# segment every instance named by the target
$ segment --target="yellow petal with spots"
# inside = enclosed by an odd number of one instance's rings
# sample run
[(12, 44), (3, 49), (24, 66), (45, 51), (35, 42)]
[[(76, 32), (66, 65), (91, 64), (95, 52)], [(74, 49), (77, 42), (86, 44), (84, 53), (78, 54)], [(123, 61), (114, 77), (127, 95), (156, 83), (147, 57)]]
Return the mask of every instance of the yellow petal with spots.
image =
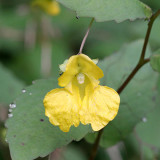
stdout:
[(45, 115), (49, 117), (49, 120), (53, 125), (58, 126), (59, 126), (62, 131), (64, 132), (68, 132), (72, 124), (73, 125), (76, 127), (78, 126), (80, 121), (79, 114), (79, 106), (77, 97), (74, 97), (68, 90), (64, 89), (54, 89), (49, 92), (48, 92), (43, 101), (45, 109)]
[(67, 63), (65, 72), (60, 76), (58, 80), (59, 82), (59, 86), (64, 87), (66, 86), (73, 80), (74, 76), (78, 74), (78, 73), (82, 73), (87, 75), (88, 77), (92, 77), (98, 80), (99, 79), (103, 77), (103, 72), (89, 57), (83, 54), (79, 54), (81, 55), (76, 55), (71, 57), (68, 61), (68, 63)]
[[(105, 86), (101, 86), (99, 85), (94, 89), (93, 93), (89, 93), (92, 91), (88, 91), (88, 95), (86, 95), (83, 101), (82, 106), (80, 113), (80, 121), (85, 125), (89, 123), (91, 124), (93, 130), (96, 131), (100, 130), (101, 129), (106, 126), (109, 122), (110, 121), (114, 119), (118, 112), (120, 100), (120, 98), (117, 92), (111, 88)], [(86, 89), (87, 91), (87, 88)]]

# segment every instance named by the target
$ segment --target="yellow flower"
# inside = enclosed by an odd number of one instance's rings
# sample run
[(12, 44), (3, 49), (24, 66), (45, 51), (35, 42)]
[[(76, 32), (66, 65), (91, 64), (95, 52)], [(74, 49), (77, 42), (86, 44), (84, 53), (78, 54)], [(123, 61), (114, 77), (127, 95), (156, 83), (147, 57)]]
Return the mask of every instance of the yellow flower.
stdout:
[(34, 7), (40, 7), (42, 10), (51, 15), (55, 15), (59, 14), (60, 10), (59, 4), (54, 0), (33, 0), (32, 5)]
[(64, 73), (59, 77), (58, 81), (60, 86), (65, 88), (54, 89), (47, 93), (43, 101), (45, 109), (45, 115), (49, 117), (49, 121), (54, 125), (59, 127), (64, 132), (68, 132), (71, 126), (74, 125), (76, 128), (80, 122), (85, 125), (87, 124), (91, 124), (93, 131), (97, 131), (101, 129), (109, 123), (109, 121), (113, 120), (117, 114), (119, 107), (120, 100), (119, 96), (117, 92), (111, 88), (104, 86), (99, 85), (99, 79), (103, 77), (103, 71), (87, 56), (83, 54), (73, 56), (62, 65), (60, 67)]

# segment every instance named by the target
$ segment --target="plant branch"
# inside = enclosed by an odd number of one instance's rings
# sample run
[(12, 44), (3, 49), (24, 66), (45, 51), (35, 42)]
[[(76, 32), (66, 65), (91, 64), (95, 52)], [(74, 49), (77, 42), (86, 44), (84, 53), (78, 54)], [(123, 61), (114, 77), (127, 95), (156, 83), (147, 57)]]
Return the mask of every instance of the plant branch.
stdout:
[(149, 59), (145, 59), (145, 55), (147, 46), (149, 39), (152, 27), (155, 20), (158, 16), (159, 14), (160, 16), (160, 10), (159, 10), (154, 14), (152, 15), (148, 24), (148, 28), (146, 34), (143, 46), (141, 54), (139, 61), (137, 65), (125, 81), (117, 91), (119, 94), (123, 91), (123, 89), (127, 86), (130, 81), (142, 66), (148, 62), (149, 62)]
[[(153, 24), (155, 20), (160, 14), (160, 10), (159, 10), (154, 14), (152, 15), (148, 24), (148, 28), (146, 34), (143, 46), (140, 58), (138, 63), (134, 69), (133, 70), (128, 77), (119, 88), (117, 91), (120, 95), (121, 93), (132, 79), (142, 66), (149, 62), (150, 60), (149, 58), (145, 59), (145, 55), (148, 42), (152, 28)], [(93, 147), (90, 158), (89, 160), (93, 160), (95, 159), (98, 148), (102, 134), (104, 129), (103, 129), (99, 131), (97, 137), (93, 146)]]
[(143, 60), (143, 63), (140, 64), (139, 62), (133, 70), (128, 77), (120, 87), (120, 88), (116, 91), (120, 94), (132, 79), (142, 66), (148, 62), (150, 61), (146, 60)]
[(93, 17), (90, 23), (86, 33), (82, 41), (78, 55), (79, 54), (81, 54), (85, 43), (88, 36), (89, 32), (94, 20), (94, 19)]
[(98, 133), (97, 137), (93, 146), (90, 158), (89, 160), (94, 160), (95, 157), (98, 149), (99, 144), (103, 131), (103, 129), (101, 129)]
[(144, 59), (147, 46), (150, 35), (152, 28), (153, 24), (155, 20), (160, 14), (160, 8), (156, 13), (152, 15), (148, 24), (148, 29), (146, 34), (144, 43), (141, 56), (140, 59), (141, 60), (143, 60)]

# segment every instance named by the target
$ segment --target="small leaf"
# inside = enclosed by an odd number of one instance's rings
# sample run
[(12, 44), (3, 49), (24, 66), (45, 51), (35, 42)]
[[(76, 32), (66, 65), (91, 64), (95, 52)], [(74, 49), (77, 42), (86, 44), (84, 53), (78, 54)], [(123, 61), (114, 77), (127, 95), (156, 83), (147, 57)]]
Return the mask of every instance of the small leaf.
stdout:
[(70, 132), (66, 133), (62, 132), (59, 128), (52, 125), (49, 121), (44, 112), (43, 99), (46, 93), (52, 89), (57, 87), (57, 81), (53, 79), (46, 80), (39, 80), (34, 82), (36, 83), (26, 88), (25, 92), (24, 92), (17, 98), (15, 102), (17, 107), (12, 111), (13, 116), (7, 120), (6, 127), (8, 128), (7, 137), (11, 153), (12, 160), (32, 160), (38, 157), (38, 156), (43, 157), (47, 155), (55, 149), (68, 144), (73, 140), (79, 141), (82, 138), (91, 130), (90, 124), (85, 126), (81, 125), (76, 128), (71, 126)]
[(72, 9), (72, 10), (76, 11), (78, 17), (94, 17), (98, 23), (99, 22), (114, 20), (118, 22), (121, 22), (127, 19), (134, 20), (138, 18), (148, 18), (150, 17), (152, 13), (150, 8), (138, 0), (94, 0), (57, 0), (64, 5), (68, 8)]
[[(102, 136), (101, 142), (101, 146), (108, 147), (122, 140), (131, 133), (133, 129), (152, 108), (158, 106), (159, 100), (160, 102), (157, 86), (158, 76), (151, 68), (148, 64), (144, 64), (146, 65), (142, 67), (120, 95), (121, 99), (120, 108), (117, 117), (105, 127), (104, 132)], [(118, 89), (131, 72), (135, 66), (138, 61), (141, 51), (143, 45), (143, 41), (140, 40), (132, 43), (125, 46), (117, 53), (101, 61), (99, 65), (103, 69), (105, 77), (102, 80), (102, 84), (113, 88)], [(85, 138), (91, 143), (95, 140), (96, 134), (90, 134)], [(151, 52), (149, 48), (147, 50), (147, 56)]]
[(156, 53), (151, 56), (150, 62), (151, 66), (155, 71), (160, 72), (160, 48)]

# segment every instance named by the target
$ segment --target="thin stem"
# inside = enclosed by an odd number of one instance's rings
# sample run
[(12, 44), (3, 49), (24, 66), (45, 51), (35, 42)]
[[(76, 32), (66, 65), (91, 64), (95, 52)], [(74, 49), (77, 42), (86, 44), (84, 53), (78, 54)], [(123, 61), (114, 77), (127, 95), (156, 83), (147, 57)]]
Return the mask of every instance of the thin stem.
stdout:
[(133, 70), (125, 81), (120, 87), (120, 88), (116, 91), (120, 94), (128, 84), (139, 70), (146, 62), (144, 64), (144, 60), (142, 64), (138, 63), (134, 69)]
[(90, 23), (86, 33), (82, 41), (78, 55), (79, 54), (81, 54), (85, 43), (88, 36), (89, 32), (94, 20), (94, 19), (93, 17)]
[(94, 160), (95, 157), (98, 149), (99, 144), (103, 131), (103, 129), (99, 131), (95, 142), (92, 150), (91, 155), (89, 160)]
[(144, 43), (141, 55), (140, 60), (143, 60), (144, 59), (147, 46), (150, 35), (152, 28), (153, 24), (155, 20), (160, 14), (160, 10), (159, 10), (154, 14), (152, 15), (148, 24), (148, 29), (146, 34)]
[(146, 60), (145, 58), (143, 63), (145, 64), (149, 62), (150, 60), (150, 58), (146, 58)]
[(150, 59), (148, 58), (146, 59), (142, 59), (142, 61), (139, 61), (139, 62), (133, 70), (128, 77), (120, 87), (120, 88), (116, 91), (120, 94), (127, 85), (132, 79), (142, 66), (150, 61)]
[[(152, 15), (148, 24), (148, 28), (146, 34), (144, 42), (143, 47), (139, 61), (135, 68), (133, 70), (128, 77), (120, 87), (120, 88), (116, 91), (120, 94), (125, 88), (132, 79), (142, 66), (149, 62), (150, 60), (149, 58), (145, 59), (144, 60), (147, 46), (151, 31), (153, 24), (155, 20), (158, 16), (159, 14), (160, 16), (160, 10), (159, 10), (154, 14)], [(93, 160), (95, 159), (98, 148), (102, 134), (104, 129), (100, 130), (98, 134), (94, 144), (93, 147), (90, 158), (89, 160)]]

